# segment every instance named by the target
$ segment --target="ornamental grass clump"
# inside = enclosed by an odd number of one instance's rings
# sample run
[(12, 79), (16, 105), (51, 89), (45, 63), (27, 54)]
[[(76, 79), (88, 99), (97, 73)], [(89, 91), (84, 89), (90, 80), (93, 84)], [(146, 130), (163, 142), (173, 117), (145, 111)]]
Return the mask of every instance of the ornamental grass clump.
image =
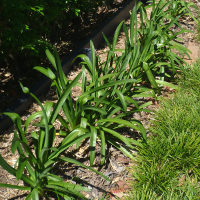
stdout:
[[(183, 29), (179, 23), (179, 19), (183, 14), (178, 12), (176, 16), (172, 13), (174, 2), (169, 1), (167, 2), (163, 0), (157, 1), (154, 0), (147, 6), (138, 1), (131, 12), (130, 23), (130, 31), (125, 23), (121, 22), (116, 31), (122, 27), (126, 37), (125, 48), (120, 50), (115, 48), (118, 35), (113, 39), (113, 45), (111, 45), (105, 35), (104, 36), (106, 42), (109, 47), (109, 55), (112, 59), (114, 64), (117, 59), (124, 60), (129, 54), (130, 58), (128, 62), (128, 66), (121, 77), (130, 77), (137, 80), (142, 83), (151, 88), (153, 88), (156, 93), (159, 93), (159, 86), (167, 85), (166, 80), (172, 79), (177, 72), (177, 70), (183, 69), (183, 63), (185, 65), (184, 56), (189, 56), (189, 50), (182, 45), (180, 40), (179, 35), (189, 31)], [(123, 54), (118, 57), (114, 54), (119, 51)], [(185, 6), (182, 12), (183, 12), (189, 8)], [(147, 13), (147, 9), (151, 9), (150, 14)], [(176, 31), (176, 27), (178, 27), (178, 31)]]
[(137, 147), (138, 153), (135, 159), (135, 164), (132, 171), (134, 179), (133, 184), (133, 190), (130, 195), (130, 199), (180, 199), (184, 197), (186, 199), (198, 199), (200, 191), (199, 187), (200, 173), (199, 167), (200, 163), (199, 154), (200, 156), (200, 124), (199, 126), (200, 114), (199, 92), (199, 72), (199, 63), (197, 62), (194, 66), (190, 66), (190, 69), (185, 70), (182, 77), (178, 81), (180, 86), (178, 91), (170, 97), (170, 99), (163, 98), (160, 103), (160, 107), (153, 117), (152, 125), (150, 129), (151, 135), (146, 142), (139, 147)]
[(179, 85), (179, 89), (177, 93), (173, 95), (170, 99), (166, 99), (162, 101), (160, 105), (161, 111), (156, 113), (155, 119), (153, 123), (156, 127), (155, 131), (157, 130), (158, 134), (161, 131), (170, 134), (171, 130), (179, 132), (184, 131), (200, 131), (200, 126), (198, 122), (200, 119), (200, 114), (199, 116), (200, 110), (200, 84), (199, 79), (200, 81), (200, 73), (199, 69), (200, 63), (198, 60), (194, 65), (191, 66), (187, 65), (183, 71), (181, 77), (177, 81)]
[[(80, 192), (84, 191), (88, 191), (88, 189), (76, 184), (65, 181), (59, 176), (55, 175), (55, 166), (62, 161), (68, 162), (93, 171), (107, 179), (107, 177), (90, 167), (88, 167), (73, 159), (68, 157), (62, 156), (62, 152), (66, 150), (71, 146), (80, 142), (83, 138), (90, 137), (90, 133), (74, 138), (67, 139), (56, 147), (54, 143), (57, 131), (53, 124), (57, 118), (61, 108), (73, 86), (77, 83), (81, 76), (80, 73), (67, 87), (64, 93), (60, 97), (57, 103), (47, 102), (43, 105), (36, 96), (29, 91), (29, 89), (20, 84), (24, 93), (31, 95), (41, 108), (41, 110), (30, 115), (25, 122), (24, 126), (18, 114), (5, 112), (4, 114), (11, 118), (15, 126), (14, 136), (11, 147), (11, 151), (13, 154), (17, 153), (17, 160), (14, 167), (10, 166), (0, 154), (0, 166), (8, 172), (16, 177), (17, 180), (23, 180), (24, 186), (0, 183), (0, 187), (6, 187), (14, 189), (24, 190), (28, 191), (26, 199), (30, 199), (37, 200), (46, 197), (47, 199), (52, 195), (58, 199), (64, 198), (65, 199), (88, 199)], [(29, 132), (28, 129), (30, 126), (35, 127), (33, 131)], [(37, 124), (34, 120), (40, 121)]]
[(198, 182), (199, 178), (199, 168), (200, 162), (199, 158), (200, 148), (199, 149), (200, 142), (200, 138), (199, 131), (190, 130), (184, 131), (177, 131), (171, 128), (170, 133), (162, 131), (158, 133), (155, 127), (156, 133), (153, 132), (153, 136), (147, 140), (147, 143), (137, 148), (138, 154), (135, 159), (135, 167), (133, 167), (132, 172), (134, 178), (133, 185), (133, 189), (130, 195), (130, 199), (146, 199), (174, 199), (173, 198), (178, 200), (182, 196), (187, 197), (187, 199), (196, 199), (198, 196), (200, 191)]
[[(104, 164), (105, 160), (106, 146), (108, 142), (120, 150), (126, 155), (132, 158), (133, 157), (130, 150), (134, 148), (134, 145), (139, 145), (139, 143), (134, 139), (130, 137), (126, 137), (118, 131), (120, 128), (127, 127), (139, 132), (144, 140), (146, 140), (146, 131), (140, 122), (131, 118), (134, 113), (142, 111), (147, 104), (141, 105), (126, 94), (124, 94), (122, 89), (127, 83), (134, 85), (138, 81), (133, 79), (120, 79), (119, 76), (121, 72), (109, 73), (104, 74), (98, 63), (98, 58), (95, 53), (94, 45), (90, 41), (91, 51), (91, 60), (85, 55), (80, 55), (77, 57), (82, 59), (81, 66), (82, 64), (81, 81), (76, 85), (81, 88), (81, 92), (79, 96), (74, 99), (71, 91), (63, 103), (62, 106), (63, 115), (58, 114), (57, 118), (60, 122), (62, 135), (65, 135), (65, 139), (63, 140), (62, 145), (80, 136), (83, 140), (79, 142), (78, 147), (82, 141), (89, 138), (90, 164), (92, 166), (95, 160), (96, 146), (98, 140), (101, 147), (101, 164)], [(62, 69), (56, 49), (54, 48), (54, 54), (51, 54), (49, 50), (45, 51), (50, 61), (54, 68), (55, 72), (54, 72), (49, 68), (39, 67), (35, 67), (35, 69), (41, 72), (51, 79), (52, 83), (56, 88), (59, 100), (65, 91), (65, 88), (71, 83), (66, 77)], [(126, 68), (127, 62), (122, 63)], [(86, 73), (88, 73), (89, 78), (87, 78)], [(129, 116), (129, 120), (125, 119)]]

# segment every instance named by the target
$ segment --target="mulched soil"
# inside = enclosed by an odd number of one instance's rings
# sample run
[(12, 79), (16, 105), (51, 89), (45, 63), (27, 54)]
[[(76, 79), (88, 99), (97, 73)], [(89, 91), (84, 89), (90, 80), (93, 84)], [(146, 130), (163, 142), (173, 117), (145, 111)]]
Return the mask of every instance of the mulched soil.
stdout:
[[(108, 199), (115, 200), (114, 195), (118, 196), (121, 200), (129, 192), (130, 186), (131, 174), (129, 170), (132, 164), (130, 159), (126, 157), (120, 152), (111, 146), (107, 147), (108, 152), (106, 165), (101, 168), (97, 167), (100, 159), (99, 153), (100, 148), (97, 143), (97, 159), (96, 157), (94, 168), (100, 171), (111, 179), (111, 182), (106, 181), (100, 176), (96, 174), (85, 169), (64, 163), (60, 164), (61, 165), (56, 168), (59, 169), (57, 173), (63, 177), (66, 181), (69, 180), (75, 183), (80, 183), (86, 187), (90, 189), (90, 192), (84, 192), (85, 196), (91, 199), (95, 200), (99, 200), (103, 196), (107, 195)], [(198, 52), (198, 44), (195, 40), (196, 34), (195, 23), (189, 18), (185, 18), (181, 20), (182, 25), (192, 31), (192, 33), (187, 33), (182, 35), (183, 42), (185, 46), (189, 47), (192, 52), (191, 56), (191, 60), (187, 59), (187, 62), (191, 63), (195, 61), (197, 58), (196, 52)], [(10, 145), (12, 140), (13, 134), (13, 130), (11, 127), (5, 134), (1, 136), (0, 143), (0, 152), (3, 157), (13, 166), (16, 160), (16, 156), (10, 153)], [(88, 146), (87, 141), (86, 144), (82, 145), (78, 151), (73, 146), (70, 150), (64, 153), (68, 154), (73, 154), (74, 157), (85, 165), (89, 165), (89, 158), (87, 146)], [(0, 200), (11, 199), (15, 200), (19, 199), (20, 200), (25, 199), (24, 193), (20, 191), (13, 190), (2, 188), (0, 188)], [(0, 167), (0, 178), (1, 182), (7, 183), (18, 184), (23, 184), (17, 181), (14, 177), (10, 175), (4, 170)], [(136, 113), (134, 117), (142, 122), (144, 126), (148, 129), (152, 115), (148, 113)], [(49, 93), (45, 96), (41, 97), (43, 101), (48, 100), (56, 101), (56, 96), (55, 92), (52, 88)], [(33, 112), (39, 110), (39, 107), (34, 103), (31, 108), (22, 116), (23, 121)], [(79, 71), (80, 69), (76, 68), (70, 72), (68, 76), (69, 79), (73, 79)], [(105, 59), (105, 52), (109, 48), (105, 47), (96, 51), (102, 57), (100, 58)], [(117, 48), (122, 48), (124, 43), (124, 36), (122, 32)], [(167, 96), (174, 91), (168, 88), (163, 88), (163, 96)], [(155, 110), (159, 107), (158, 102), (154, 102), (154, 104), (148, 107), (151, 110)], [(72, 92), (75, 97), (79, 94), (78, 88)], [(126, 130), (122, 130), (124, 134), (128, 134)], [(57, 143), (62, 139), (57, 137)], [(193, 1), (197, 4), (199, 4), (198, 0)], [(59, 124), (57, 124), (57, 128), (59, 129)], [(126, 22), (128, 25), (129, 21)]]

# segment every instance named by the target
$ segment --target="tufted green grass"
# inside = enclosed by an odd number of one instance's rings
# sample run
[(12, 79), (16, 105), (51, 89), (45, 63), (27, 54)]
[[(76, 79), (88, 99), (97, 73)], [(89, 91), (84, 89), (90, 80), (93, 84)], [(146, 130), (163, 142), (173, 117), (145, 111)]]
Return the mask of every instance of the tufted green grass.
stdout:
[(132, 170), (134, 180), (132, 183), (133, 189), (128, 199), (148, 199), (146, 200), (155, 199), (174, 199), (172, 200), (185, 199), (190, 200), (199, 199), (200, 188), (199, 187), (200, 172), (199, 168), (200, 164), (200, 126), (199, 122), (200, 118), (200, 104), (199, 99), (200, 95), (199, 90), (200, 84), (199, 86), (200, 74), (199, 69), (200, 65), (199, 61), (194, 65), (183, 72), (183, 76), (179, 80), (180, 90), (175, 93), (169, 99), (163, 98), (160, 103), (160, 108), (155, 113), (150, 130), (152, 134), (142, 146), (137, 148), (138, 152)]

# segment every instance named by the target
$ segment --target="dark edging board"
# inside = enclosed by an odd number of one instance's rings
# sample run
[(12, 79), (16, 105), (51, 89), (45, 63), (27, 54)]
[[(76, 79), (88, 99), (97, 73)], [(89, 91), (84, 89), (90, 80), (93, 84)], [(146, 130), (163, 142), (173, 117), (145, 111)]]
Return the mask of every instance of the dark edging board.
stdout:
[[(74, 51), (65, 58), (63, 59), (62, 64), (64, 72), (67, 74), (72, 68), (71, 61), (81, 52), (83, 52), (89, 48), (89, 44), (90, 40), (92, 40), (95, 46), (95, 48), (97, 48), (105, 42), (102, 35), (102, 31), (105, 35), (109, 35), (112, 34), (117, 26), (122, 20), (126, 20), (130, 16), (129, 11), (133, 9), (134, 4), (134, 0), (129, 0), (126, 5), (125, 5), (115, 13), (112, 17), (107, 20), (90, 36), (88, 40), (85, 41)], [(10, 112), (14, 112), (20, 114), (24, 113), (29, 107), (33, 102), (33, 100), (30, 96), (24, 95), (17, 99), (14, 104), (10, 106), (11, 107), (5, 111)], [(37, 95), (37, 96), (45, 93), (49, 90), (50, 82), (45, 76), (42, 80), (38, 81), (34, 86), (30, 88), (30, 91)], [(0, 134), (3, 134), (4, 131), (10, 127), (12, 123), (10, 119), (9, 118), (5, 116), (1, 116), (0, 119)]]

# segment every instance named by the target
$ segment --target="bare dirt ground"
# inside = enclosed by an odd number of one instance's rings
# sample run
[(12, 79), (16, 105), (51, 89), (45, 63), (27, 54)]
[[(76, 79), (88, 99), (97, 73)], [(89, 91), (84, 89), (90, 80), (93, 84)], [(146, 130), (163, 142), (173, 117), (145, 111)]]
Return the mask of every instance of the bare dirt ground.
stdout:
[[(107, 165), (99, 169), (96, 165), (96, 169), (100, 171), (111, 179), (111, 182), (106, 181), (101, 177), (85, 169), (79, 168), (73, 166), (69, 166), (66, 164), (62, 164), (59, 169), (59, 174), (63, 176), (64, 179), (79, 183), (80, 182), (86, 187), (88, 187), (91, 191), (85, 194), (85, 196), (91, 199), (95, 200), (99, 200), (103, 195), (107, 195), (109, 200), (115, 200), (114, 195), (118, 196), (121, 200), (126, 195), (130, 187), (129, 182), (131, 176), (128, 169), (130, 165), (131, 161), (120, 152), (111, 146), (110, 145), (110, 150), (107, 156)], [(187, 18), (182, 20), (182, 25), (191, 30), (193, 32), (185, 34), (181, 36), (183, 40), (184, 45), (190, 49), (191, 53), (191, 59), (186, 58), (186, 61), (190, 64), (196, 61), (199, 57), (199, 43), (195, 40), (196, 36), (196, 32), (195, 23), (189, 18)], [(0, 152), (3, 157), (6, 158), (7, 162), (13, 166), (16, 160), (16, 155), (12, 155), (10, 152), (10, 147), (13, 135), (13, 129), (11, 128), (0, 137)], [(0, 200), (20, 200), (25, 199), (25, 195), (20, 191), (7, 189), (5, 188), (0, 188)], [(10, 175), (4, 170), (0, 166), (0, 182), (6, 183), (17, 184), (23, 184), (17, 181), (12, 175)], [(78, 151), (74, 152), (77, 159), (84, 163), (84, 164), (88, 165), (88, 153), (86, 148), (83, 145)], [(151, 115), (147, 113), (140, 113), (134, 117), (138, 119), (143, 123), (146, 128), (148, 128)], [(42, 97), (44, 102), (46, 100), (51, 100), (56, 101), (55, 91), (53, 89), (46, 95), (48, 96)], [(21, 117), (25, 121), (29, 114), (39, 109), (37, 105), (33, 103), (33, 106)], [(102, 60), (106, 58), (106, 54), (105, 54), (109, 47), (105, 47), (97, 50), (97, 54), (99, 54)], [(118, 42), (117, 48), (124, 48), (124, 43), (125, 37), (123, 33), (122, 33)], [(68, 76), (68, 78), (73, 79), (79, 71), (79, 69), (73, 69)], [(148, 108), (154, 110), (159, 105), (153, 105)], [(75, 96), (79, 94), (78, 90), (74, 91)], [(97, 155), (96, 164), (97, 164), (99, 160)], [(170, 92), (167, 90), (162, 92), (166, 93)], [(198, 0), (193, 2), (199, 4)], [(129, 21), (126, 22), (128, 25)]]

